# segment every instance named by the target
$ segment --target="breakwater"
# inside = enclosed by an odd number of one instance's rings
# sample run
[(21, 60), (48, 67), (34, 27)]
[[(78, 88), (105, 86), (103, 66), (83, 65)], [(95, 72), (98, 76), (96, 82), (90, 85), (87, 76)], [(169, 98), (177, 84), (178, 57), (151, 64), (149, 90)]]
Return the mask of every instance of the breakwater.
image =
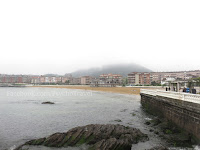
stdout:
[(157, 115), (164, 117), (189, 133), (193, 139), (194, 138), (199, 144), (200, 142), (200, 95), (191, 94), (175, 92), (158, 91), (154, 90), (155, 91), (145, 90), (141, 90), (141, 103), (146, 110), (151, 113)]

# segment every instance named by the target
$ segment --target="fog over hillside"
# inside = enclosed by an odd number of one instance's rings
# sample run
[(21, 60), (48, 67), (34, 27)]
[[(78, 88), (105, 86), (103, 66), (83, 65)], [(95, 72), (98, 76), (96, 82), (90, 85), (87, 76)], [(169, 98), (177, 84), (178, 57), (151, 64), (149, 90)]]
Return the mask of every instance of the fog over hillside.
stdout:
[(119, 74), (125, 76), (127, 76), (128, 73), (133, 72), (149, 72), (153, 71), (149, 69), (137, 64), (133, 64), (134, 63), (130, 64), (121, 64), (107, 65), (103, 66), (100, 68), (92, 68), (83, 70), (79, 70), (71, 73), (73, 75), (71, 76), (78, 77), (87, 75), (97, 77), (101, 74), (106, 74), (110, 73), (115, 74)]

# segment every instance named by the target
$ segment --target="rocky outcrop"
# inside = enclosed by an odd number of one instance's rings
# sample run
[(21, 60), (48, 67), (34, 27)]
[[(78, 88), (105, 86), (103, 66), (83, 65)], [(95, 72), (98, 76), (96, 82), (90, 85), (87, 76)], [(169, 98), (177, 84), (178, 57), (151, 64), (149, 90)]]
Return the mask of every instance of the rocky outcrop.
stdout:
[(46, 101), (47, 102), (42, 102), (42, 104), (56, 104), (54, 102)]
[(132, 143), (133, 144), (135, 144), (141, 141), (145, 141), (149, 138), (139, 130), (134, 128), (122, 126), (123, 125), (114, 125), (110, 124), (106, 125), (92, 124), (87, 126), (77, 127), (72, 129), (65, 133), (56, 133), (48, 137), (32, 140), (27, 142), (23, 145), (15, 149), (16, 150), (21, 150), (24, 145), (41, 145), (51, 147), (60, 147), (75, 146), (79, 146), (83, 144), (85, 144), (89, 145), (91, 150), (93, 149), (96, 150), (131, 150)]

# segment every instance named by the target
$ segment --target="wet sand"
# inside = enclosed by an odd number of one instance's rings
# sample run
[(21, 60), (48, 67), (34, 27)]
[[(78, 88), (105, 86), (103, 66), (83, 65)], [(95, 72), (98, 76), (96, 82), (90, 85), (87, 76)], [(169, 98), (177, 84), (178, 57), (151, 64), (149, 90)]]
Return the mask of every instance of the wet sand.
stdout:
[[(89, 90), (99, 91), (106, 92), (118, 93), (123, 94), (130, 94), (139, 95), (140, 93), (140, 89), (147, 89), (145, 88), (152, 89), (149, 87), (94, 87), (78, 85), (42, 85), (38, 86), (32, 86), (35, 87), (41, 87), (56, 88), (63, 88), (74, 89)], [(154, 87), (153, 89), (155, 89)], [(160, 87), (159, 89), (161, 89)]]

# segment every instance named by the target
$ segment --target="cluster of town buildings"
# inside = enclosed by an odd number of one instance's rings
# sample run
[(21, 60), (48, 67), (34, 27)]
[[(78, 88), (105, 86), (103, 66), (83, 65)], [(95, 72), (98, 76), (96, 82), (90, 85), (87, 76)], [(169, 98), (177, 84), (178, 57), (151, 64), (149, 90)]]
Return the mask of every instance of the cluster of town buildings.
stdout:
[(14, 75), (0, 74), (0, 82), (1, 84), (5, 83), (26, 84), (60, 84), (81, 85), (102, 86), (114, 86), (121, 85), (125, 83), (127, 85), (151, 85), (152, 83), (156, 83), (163, 84), (168, 81), (186, 81), (192, 78), (200, 77), (200, 70), (196, 70), (194, 71), (189, 71), (169, 72), (135, 72), (129, 73), (125, 78), (121, 75), (117, 74), (103, 74), (96, 78), (96, 77), (87, 76), (75, 77), (69, 74), (63, 75), (65, 76), (49, 75)]
[(195, 70), (193, 71), (187, 71), (169, 72), (151, 72), (147, 73), (143, 72), (133, 72), (128, 74), (128, 82), (129, 84), (138, 85), (149, 85), (153, 83), (151, 82), (157, 83), (164, 84), (168, 82), (169, 81), (187, 81), (193, 78), (195, 78), (200, 77), (200, 70)]
[(111, 74), (103, 74), (98, 77), (100, 78), (97, 78), (90, 76), (73, 77), (72, 75), (68, 74), (67, 74), (63, 76), (44, 75), (38, 76), (40, 75), (14, 75), (0, 74), (0, 83), (3, 84), (3, 83), (8, 84), (41, 84), (45, 85), (52, 84), (57, 84), (76, 85), (82, 85), (101, 86), (112, 86), (121, 85), (123, 77), (121, 75)]

